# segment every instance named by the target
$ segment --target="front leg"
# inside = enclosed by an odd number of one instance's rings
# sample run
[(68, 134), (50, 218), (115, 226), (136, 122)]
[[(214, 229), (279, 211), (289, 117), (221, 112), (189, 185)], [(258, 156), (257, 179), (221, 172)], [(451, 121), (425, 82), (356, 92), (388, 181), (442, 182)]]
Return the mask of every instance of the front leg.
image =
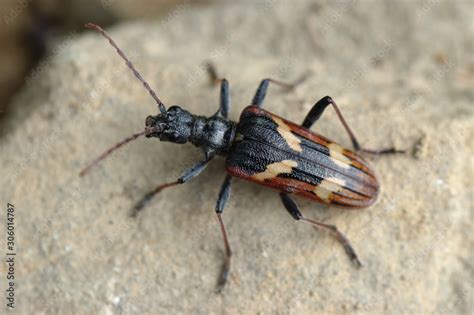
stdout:
[(228, 82), (225, 78), (221, 78), (218, 76), (216, 68), (213, 63), (209, 62), (206, 65), (209, 77), (212, 84), (221, 84), (220, 95), (220, 103), (219, 110), (213, 116), (218, 116), (227, 119), (230, 106), (230, 91)]
[(230, 106), (230, 100), (229, 85), (227, 80), (222, 78), (221, 83), (220, 100), (220, 104), (219, 109), (216, 113), (215, 116), (219, 116), (226, 119), (228, 118), (228, 114)]
[(183, 184), (197, 176), (204, 170), (208, 163), (212, 158), (211, 157), (197, 163), (193, 166), (184, 172), (176, 181), (163, 184), (159, 185), (154, 189), (143, 196), (140, 201), (136, 203), (132, 209), (131, 216), (134, 217), (138, 214), (138, 212), (144, 208), (153, 198), (155, 196), (164, 189), (178, 185)]
[[(230, 101), (228, 83), (226, 79), (219, 77), (216, 68), (213, 63), (210, 62), (206, 64), (206, 68), (211, 82), (212, 84), (216, 84), (221, 83), (221, 91), (220, 108), (217, 114), (220, 112), (226, 113), (223, 117), (227, 118), (228, 109), (230, 105)], [(253, 99), (251, 104), (261, 107), (267, 91), (269, 83), (271, 82), (289, 90), (293, 89), (295, 87), (304, 81), (308, 76), (308, 74), (304, 74), (301, 78), (292, 83), (288, 83), (279, 81), (271, 78), (267, 78), (261, 81), (259, 86)]]

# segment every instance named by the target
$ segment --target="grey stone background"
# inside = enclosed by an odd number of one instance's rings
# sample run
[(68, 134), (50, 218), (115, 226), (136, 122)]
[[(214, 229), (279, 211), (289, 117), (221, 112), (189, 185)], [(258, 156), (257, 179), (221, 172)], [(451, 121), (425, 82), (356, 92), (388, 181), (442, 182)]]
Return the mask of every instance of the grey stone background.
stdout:
[[(220, 231), (213, 211), (219, 187), (224, 177), (224, 159), (214, 161), (202, 175), (186, 185), (163, 192), (135, 221), (128, 216), (129, 208), (148, 190), (160, 183), (176, 179), (184, 169), (200, 158), (199, 149), (159, 142), (155, 139), (140, 139), (117, 152), (84, 178), (78, 178), (79, 170), (111, 144), (144, 127), (144, 117), (157, 111), (153, 101), (107, 43), (94, 32), (66, 39), (27, 80), (28, 84), (14, 99), (11, 114), (3, 121), (0, 142), (2, 205), (10, 202), (16, 206), (17, 278), (15, 314), (459, 314), (473, 314), (473, 125), (473, 3), (469, 1), (265, 1), (195, 7), (185, 3), (160, 20), (130, 22), (108, 29), (167, 105), (180, 104), (193, 113), (211, 115), (218, 107), (218, 88), (209, 85), (202, 63), (211, 59), (231, 84), (232, 109), (229, 116), (236, 121), (242, 108), (248, 105), (261, 78), (268, 77), (292, 81), (308, 71), (311, 76), (290, 94), (271, 86), (264, 108), (296, 122), (301, 121), (316, 100), (331, 94), (364, 146), (375, 148), (394, 146), (411, 149), (407, 155), (371, 158), (384, 188), (377, 204), (362, 211), (345, 211), (297, 199), (305, 215), (337, 225), (351, 240), (365, 266), (360, 270), (353, 268), (338, 243), (328, 234), (292, 220), (282, 207), (276, 192), (236, 180), (224, 216), (234, 254), (230, 283), (222, 295), (214, 292), (223, 253)], [(348, 147), (350, 142), (331, 108), (313, 129)], [(1, 292), (5, 290), (5, 264), (1, 264)]]

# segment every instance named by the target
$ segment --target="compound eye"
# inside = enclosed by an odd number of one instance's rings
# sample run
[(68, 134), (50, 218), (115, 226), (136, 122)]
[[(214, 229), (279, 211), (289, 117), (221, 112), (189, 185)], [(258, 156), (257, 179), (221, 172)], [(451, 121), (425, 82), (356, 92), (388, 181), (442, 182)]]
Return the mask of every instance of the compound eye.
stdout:
[(174, 131), (175, 132), (171, 132), (167, 134), (167, 136), (170, 141), (174, 141), (179, 139), (180, 136), (178, 132)]
[(167, 140), (166, 141), (174, 142), (178, 140), (179, 138), (179, 133), (176, 131), (168, 130), (167, 129), (163, 135), (163, 138)]
[(180, 106), (174, 105), (170, 107), (169, 106), (168, 111), (178, 111), (182, 108), (178, 107)]
[(151, 127), (153, 124), (155, 120), (153, 116), (148, 116), (147, 118), (146, 116), (145, 125), (147, 127)]
[(179, 106), (175, 105), (174, 105), (168, 108), (168, 114), (171, 114), (173, 116), (179, 114), (182, 110)]

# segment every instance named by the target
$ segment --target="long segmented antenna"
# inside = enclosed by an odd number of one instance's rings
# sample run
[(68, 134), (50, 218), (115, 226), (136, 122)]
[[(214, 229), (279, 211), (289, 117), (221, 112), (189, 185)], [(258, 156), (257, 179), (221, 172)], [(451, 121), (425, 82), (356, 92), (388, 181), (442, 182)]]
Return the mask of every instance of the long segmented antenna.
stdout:
[(125, 61), (127, 65), (133, 72), (136, 77), (143, 83), (144, 87), (148, 90), (149, 94), (153, 97), (157, 104), (160, 111), (163, 115), (166, 115), (166, 108), (163, 102), (159, 99), (154, 91), (144, 79), (127, 57), (124, 53), (106, 31), (102, 29), (102, 27), (92, 23), (88, 23), (84, 25), (86, 28), (93, 29), (97, 31), (103, 35), (116, 50), (120, 57)]
[(79, 173), (79, 176), (83, 176), (94, 166), (104, 159), (114, 151), (126, 144), (139, 137), (143, 135), (152, 134), (150, 133), (156, 132), (160, 130), (159, 128), (146, 128), (146, 129), (140, 132), (134, 134), (128, 137), (117, 143), (108, 149), (98, 157), (95, 159), (86, 167)]

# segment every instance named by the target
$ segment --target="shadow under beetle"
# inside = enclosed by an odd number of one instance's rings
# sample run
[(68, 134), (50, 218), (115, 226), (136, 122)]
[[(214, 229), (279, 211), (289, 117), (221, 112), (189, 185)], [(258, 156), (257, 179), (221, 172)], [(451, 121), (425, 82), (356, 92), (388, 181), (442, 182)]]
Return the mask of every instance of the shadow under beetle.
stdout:
[[(297, 205), (290, 195), (295, 194), (319, 202), (349, 208), (369, 207), (376, 200), (379, 190), (379, 184), (373, 169), (356, 151), (376, 154), (405, 152), (393, 148), (375, 151), (362, 148), (332, 98), (327, 96), (318, 101), (307, 114), (301, 125), (296, 124), (262, 109), (262, 105), (270, 82), (291, 89), (295, 84), (288, 84), (271, 79), (262, 80), (250, 105), (244, 109), (238, 122), (228, 121), (228, 115), (230, 102), (228, 80), (219, 78), (211, 64), (208, 69), (213, 81), (221, 84), (219, 110), (210, 117), (194, 115), (178, 106), (166, 107), (121, 50), (111, 38), (100, 26), (90, 23), (85, 26), (100, 32), (116, 50), (157, 103), (160, 114), (146, 117), (145, 129), (119, 142), (89, 164), (79, 175), (84, 175), (89, 169), (121, 146), (143, 135), (148, 138), (155, 137), (160, 140), (181, 144), (189, 142), (203, 149), (204, 158), (182, 174), (176, 181), (159, 185), (143, 197), (133, 208), (133, 215), (137, 214), (154, 196), (164, 189), (188, 182), (201, 173), (209, 162), (218, 155), (226, 156), (226, 167), (227, 175), (220, 189), (215, 209), (222, 233), (225, 249), (225, 259), (218, 283), (219, 290), (223, 289), (229, 275), (232, 254), (222, 216), (223, 211), (230, 194), (232, 176), (254, 182), (264, 186), (278, 190), (283, 205), (293, 218), (330, 231), (343, 246), (347, 254), (356, 266), (360, 267), (361, 263), (347, 238), (334, 226), (304, 217)], [(308, 129), (318, 120), (328, 105), (332, 105), (352, 142), (355, 151), (349, 150)]]

